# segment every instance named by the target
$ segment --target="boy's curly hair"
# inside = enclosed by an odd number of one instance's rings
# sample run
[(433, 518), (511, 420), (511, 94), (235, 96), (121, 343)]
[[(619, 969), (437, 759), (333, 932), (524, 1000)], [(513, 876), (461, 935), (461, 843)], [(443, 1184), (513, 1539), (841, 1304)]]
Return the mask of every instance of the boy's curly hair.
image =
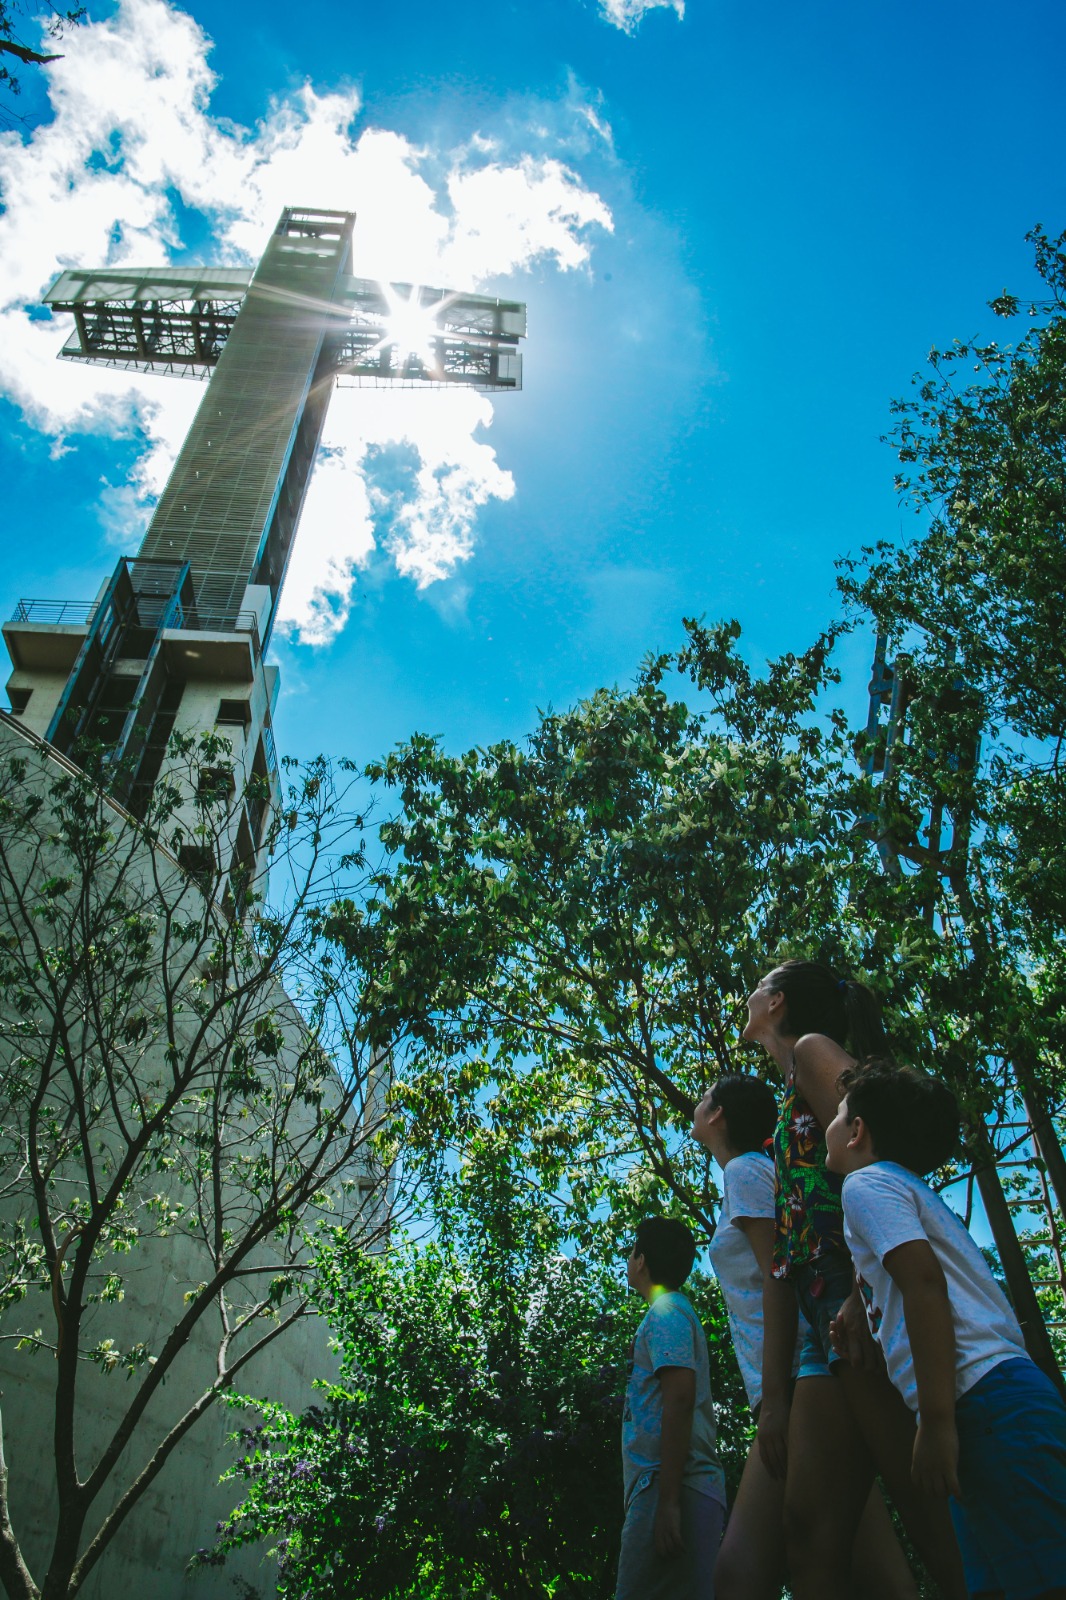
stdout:
[(862, 1118), (869, 1130), (877, 1158), (895, 1161), (922, 1177), (942, 1166), (956, 1154), (960, 1141), (960, 1117), (956, 1096), (942, 1080), (884, 1057), (871, 1057), (840, 1075), (839, 1092), (846, 1098), (849, 1116)]

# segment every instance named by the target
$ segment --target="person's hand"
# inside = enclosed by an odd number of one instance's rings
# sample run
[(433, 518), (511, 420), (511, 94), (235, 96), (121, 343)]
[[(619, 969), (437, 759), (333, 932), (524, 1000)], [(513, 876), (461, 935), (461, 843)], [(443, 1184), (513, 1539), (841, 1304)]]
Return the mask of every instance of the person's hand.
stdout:
[(666, 1501), (660, 1496), (654, 1524), (654, 1537), (656, 1552), (660, 1557), (669, 1558), (680, 1554), (684, 1549), (681, 1532), (681, 1515), (680, 1506), (677, 1501)]
[(885, 1364), (881, 1347), (871, 1334), (860, 1292), (856, 1285), (830, 1324), (830, 1337), (835, 1353), (854, 1367), (873, 1372), (883, 1372)]
[(917, 1488), (924, 1494), (940, 1497), (949, 1495), (962, 1499), (957, 1476), (959, 1449), (957, 1432), (953, 1418), (928, 1421), (920, 1420), (914, 1445), (912, 1459), (912, 1478)]
[(759, 1451), (763, 1464), (774, 1479), (784, 1481), (787, 1471), (787, 1441), (789, 1410), (787, 1402), (768, 1401), (764, 1395), (759, 1414), (757, 1436)]

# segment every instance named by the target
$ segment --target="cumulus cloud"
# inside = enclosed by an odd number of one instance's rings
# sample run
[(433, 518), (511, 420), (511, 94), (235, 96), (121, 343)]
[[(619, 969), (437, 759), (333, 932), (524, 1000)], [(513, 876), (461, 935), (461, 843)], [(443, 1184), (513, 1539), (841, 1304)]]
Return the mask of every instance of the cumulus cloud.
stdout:
[[(422, 149), (398, 133), (354, 124), (361, 106), (355, 90), (319, 93), (311, 85), (272, 105), (253, 130), (242, 129), (212, 114), (208, 39), (193, 19), (162, 0), (121, 0), (113, 17), (75, 31), (48, 77), (54, 118), (29, 136), (0, 134), (0, 249), (5, 265), (0, 312), (0, 389), (62, 452), (83, 433), (137, 439), (142, 446), (130, 482), (104, 488), (100, 509), (102, 523), (127, 545), (137, 540), (203, 392), (199, 385), (55, 361), (68, 330), (65, 319), (43, 320), (36, 309), (49, 280), (65, 266), (152, 266), (195, 255), (221, 264), (255, 261), (286, 203), (357, 211), (357, 270), (361, 275), (467, 288), (540, 262), (565, 272), (585, 267), (596, 231), (612, 229), (610, 209), (569, 167), (552, 154), (508, 153), (492, 140), (474, 137), (452, 155)], [(474, 548), (478, 512), (489, 500), (510, 498), (514, 482), (480, 434), (493, 420), (490, 400), (467, 391), (419, 394), (337, 391), (290, 568), (280, 620), (313, 644), (328, 642), (348, 618), (355, 575), (380, 546), (399, 572), (423, 588), (451, 575)], [(372, 471), (376, 453), (399, 443), (414, 448), (418, 462), (406, 498), (385, 516)], [(188, 238), (191, 215), (206, 237)]]
[[(278, 620), (297, 629), (304, 643), (327, 644), (347, 623), (357, 571), (366, 566), (380, 543), (398, 572), (424, 589), (451, 574), (474, 550), (477, 511), (491, 499), (507, 500), (515, 493), (512, 475), (500, 467), (492, 448), (474, 435), (492, 422), (492, 405), (486, 397), (465, 389), (448, 394), (404, 390), (389, 397), (390, 406), (367, 408), (361, 391), (337, 388), (327, 420), (325, 443), (312, 478), (295, 552), (286, 581)], [(385, 486), (379, 464), (404, 444), (414, 447), (417, 463), (402, 491)]]
[(632, 34), (646, 13), (651, 10), (664, 7), (674, 11), (679, 19), (683, 19), (685, 7), (684, 0), (600, 0), (601, 12), (606, 20), (627, 33)]

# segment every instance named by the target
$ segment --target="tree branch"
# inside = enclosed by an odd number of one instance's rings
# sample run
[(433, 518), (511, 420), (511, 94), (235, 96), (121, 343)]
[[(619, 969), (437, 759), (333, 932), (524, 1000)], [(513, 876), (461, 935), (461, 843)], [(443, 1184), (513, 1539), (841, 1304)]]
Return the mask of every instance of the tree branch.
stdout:
[(9, 39), (0, 38), (0, 53), (7, 53), (13, 55), (22, 62), (28, 64), (47, 64), (62, 59), (62, 55), (56, 54), (43, 54), (20, 45)]

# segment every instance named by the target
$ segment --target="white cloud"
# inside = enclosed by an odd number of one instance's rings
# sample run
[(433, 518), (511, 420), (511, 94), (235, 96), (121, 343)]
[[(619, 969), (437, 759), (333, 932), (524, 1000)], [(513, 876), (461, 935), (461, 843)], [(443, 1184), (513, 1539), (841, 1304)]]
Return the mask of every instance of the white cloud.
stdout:
[[(162, 0), (121, 0), (113, 18), (75, 30), (65, 42), (66, 58), (48, 70), (54, 120), (29, 135), (0, 134), (0, 250), (5, 266), (0, 307), (0, 390), (20, 407), (30, 423), (54, 440), (57, 456), (83, 433), (138, 439), (142, 445), (130, 484), (104, 486), (98, 511), (110, 534), (135, 543), (203, 393), (199, 385), (56, 361), (68, 326), (30, 316), (52, 276), (65, 265), (162, 265), (185, 246), (171, 196), (204, 219), (210, 236), (203, 257), (223, 263), (255, 260), (286, 203), (357, 211), (357, 270), (361, 275), (464, 287), (541, 262), (564, 272), (588, 263), (591, 233), (613, 227), (608, 207), (571, 169), (549, 153), (508, 155), (495, 140), (475, 135), (451, 157), (419, 148), (400, 134), (370, 127), (352, 132), (360, 101), (354, 90), (319, 93), (310, 85), (272, 106), (253, 130), (240, 129), (210, 112), (215, 79), (206, 62), (210, 43), (193, 19)], [(345, 624), (356, 574), (382, 540), (380, 511), (367, 473), (375, 450), (406, 440), (419, 457), (408, 497), (389, 517), (383, 545), (398, 571), (422, 588), (452, 574), (473, 550), (478, 512), (489, 500), (510, 498), (514, 483), (478, 432), (492, 421), (492, 403), (473, 393), (337, 392), (287, 580), (281, 619), (311, 643), (327, 642)]]
[(606, 20), (626, 32), (632, 34), (648, 11), (665, 7), (673, 10), (681, 20), (684, 16), (685, 0), (600, 0), (601, 12)]
[[(342, 630), (348, 618), (356, 572), (368, 564), (379, 542), (376, 520), (385, 526), (384, 547), (399, 573), (414, 580), (420, 590), (450, 575), (473, 552), (477, 511), (491, 499), (509, 500), (515, 491), (512, 475), (500, 467), (491, 448), (474, 436), (477, 428), (491, 424), (492, 406), (486, 397), (466, 390), (439, 393), (408, 391), (376, 395), (377, 404), (368, 409), (361, 391), (337, 389), (327, 419), (323, 451), (314, 472), (299, 533), (298, 554), (291, 563), (279, 615), (281, 625), (297, 629), (303, 643), (326, 644)], [(413, 443), (419, 456), (412, 492), (398, 500), (378, 485), (374, 463), (375, 453)]]
[(593, 225), (610, 229), (611, 215), (600, 197), (583, 188), (575, 174), (555, 159), (524, 157), (512, 166), (493, 162), (473, 170), (454, 170), (446, 183), (454, 214), (453, 232), (441, 255), (446, 274), (455, 282), (509, 273), (539, 257), (553, 257), (561, 270), (583, 266), (590, 256), (585, 231)]

